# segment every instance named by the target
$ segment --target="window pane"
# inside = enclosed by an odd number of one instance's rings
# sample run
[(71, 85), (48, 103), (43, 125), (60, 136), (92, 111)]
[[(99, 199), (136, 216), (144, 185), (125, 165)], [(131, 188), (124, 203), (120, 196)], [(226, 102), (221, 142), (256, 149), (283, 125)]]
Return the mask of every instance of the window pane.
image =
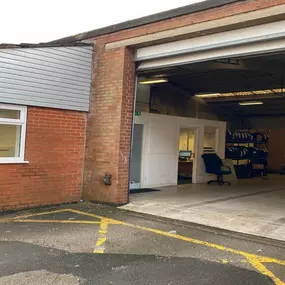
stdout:
[(20, 119), (20, 111), (18, 110), (13, 110), (1, 109), (0, 107), (0, 120), (1, 118), (14, 119)]
[(20, 142), (21, 126), (9, 125), (1, 125), (0, 123), (0, 157), (19, 157), (20, 155)]

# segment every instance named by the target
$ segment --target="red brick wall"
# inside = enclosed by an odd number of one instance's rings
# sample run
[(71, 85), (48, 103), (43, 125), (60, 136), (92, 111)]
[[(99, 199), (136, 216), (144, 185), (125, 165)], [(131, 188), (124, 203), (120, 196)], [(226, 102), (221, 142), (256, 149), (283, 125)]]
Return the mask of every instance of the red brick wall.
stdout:
[(53, 204), (76, 201), (80, 200), (81, 196), (83, 172), (83, 164), (85, 140), (86, 114), (80, 112), (43, 108), (29, 107), (28, 112), (26, 140), (25, 160), (29, 161), (29, 164), (0, 164), (0, 210), (5, 210), (19, 208), (25, 208), (35, 206)]
[[(96, 42), (95, 61), (93, 75), (93, 84), (91, 100), (91, 108), (88, 117), (85, 168), (85, 175), (83, 197), (88, 200), (120, 204), (127, 203), (128, 193), (129, 159), (131, 136), (132, 116), (134, 92), (134, 77), (135, 73), (133, 57), (133, 50), (126, 48), (122, 48), (106, 52), (103, 50), (104, 42)], [(102, 181), (104, 174), (112, 174), (112, 186), (105, 186)]]

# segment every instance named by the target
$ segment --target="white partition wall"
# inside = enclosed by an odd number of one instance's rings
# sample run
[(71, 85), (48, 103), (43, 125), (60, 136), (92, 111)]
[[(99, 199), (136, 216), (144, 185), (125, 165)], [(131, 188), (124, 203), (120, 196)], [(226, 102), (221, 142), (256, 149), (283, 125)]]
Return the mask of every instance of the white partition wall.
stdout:
[(145, 168), (145, 183), (148, 185), (157, 186), (172, 185), (176, 183), (178, 167), (177, 162), (178, 144), (177, 127), (175, 123), (170, 124), (166, 122), (160, 122), (153, 120), (149, 120), (149, 131), (148, 142), (146, 152), (147, 156)]
[(205, 129), (210, 128), (216, 128), (216, 148), (215, 150), (220, 157), (224, 159), (225, 151), (225, 141), (226, 123), (219, 121), (204, 120), (180, 117), (169, 116), (145, 113), (142, 113), (141, 116), (135, 116), (135, 124), (140, 124), (144, 125), (141, 167), (141, 188), (177, 185), (178, 164), (179, 146), (179, 137), (181, 128), (189, 128), (195, 131), (195, 155), (193, 169), (193, 183), (202, 183), (208, 181), (210, 177), (207, 173), (205, 173), (204, 163), (201, 157), (204, 146), (204, 137)]

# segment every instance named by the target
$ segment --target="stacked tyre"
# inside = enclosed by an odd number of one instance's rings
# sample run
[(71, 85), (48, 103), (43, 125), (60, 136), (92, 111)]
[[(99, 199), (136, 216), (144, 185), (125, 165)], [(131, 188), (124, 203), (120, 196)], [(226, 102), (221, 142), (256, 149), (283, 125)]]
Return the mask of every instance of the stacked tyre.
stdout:
[(240, 146), (235, 146), (231, 147), (226, 147), (226, 158), (235, 159), (244, 159), (248, 158), (248, 148)]
[(226, 134), (226, 138), (227, 142), (251, 142), (255, 139), (254, 138), (249, 132), (242, 131), (235, 131), (227, 130)]
[(255, 147), (251, 147), (247, 150), (249, 151), (249, 156), (256, 159), (267, 159), (268, 157), (268, 149), (266, 148), (259, 148)]

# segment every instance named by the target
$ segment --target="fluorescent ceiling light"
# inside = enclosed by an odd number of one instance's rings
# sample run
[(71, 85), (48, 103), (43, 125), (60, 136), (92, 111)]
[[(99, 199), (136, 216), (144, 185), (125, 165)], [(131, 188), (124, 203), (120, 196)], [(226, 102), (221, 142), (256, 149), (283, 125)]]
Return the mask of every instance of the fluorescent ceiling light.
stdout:
[(147, 79), (139, 82), (139, 84), (153, 84), (164, 83), (168, 82), (168, 79), (164, 78), (156, 78), (158, 79), (152, 78), (154, 79)]
[(264, 103), (260, 101), (246, 101), (244, 102), (239, 102), (239, 105), (244, 106), (257, 105), (261, 105)]
[(207, 99), (219, 98), (226, 97), (238, 97), (247, 96), (262, 95), (275, 95), (279, 93), (283, 94), (283, 89), (269, 89), (265, 90), (261, 90), (243, 91), (237, 92), (219, 93), (199, 93), (195, 95), (197, 97)]
[(206, 98), (217, 97), (224, 96), (220, 93), (206, 93), (202, 94), (196, 94), (195, 96), (202, 98)]

